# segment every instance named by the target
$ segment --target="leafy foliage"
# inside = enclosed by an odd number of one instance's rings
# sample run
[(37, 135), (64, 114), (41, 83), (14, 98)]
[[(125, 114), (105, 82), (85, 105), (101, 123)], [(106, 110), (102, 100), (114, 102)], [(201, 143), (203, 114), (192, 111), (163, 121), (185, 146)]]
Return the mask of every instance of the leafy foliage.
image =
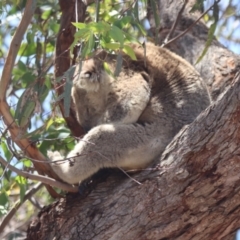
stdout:
[[(146, 31), (143, 27), (139, 20), (138, 1), (133, 2), (129, 5), (125, 5), (125, 6), (118, 1), (106, 1), (100, 2), (99, 12), (97, 12), (96, 4), (95, 3), (88, 7), (88, 12), (91, 20), (87, 23), (74, 23), (72, 24), (78, 28), (78, 30), (75, 35), (75, 40), (73, 46), (78, 42), (83, 43), (83, 47), (81, 53), (81, 58), (84, 58), (89, 55), (97, 48), (103, 48), (106, 50), (115, 52), (119, 50), (123, 50), (127, 54), (133, 59), (135, 59), (135, 55), (131, 48), (128, 45), (128, 43), (133, 42), (138, 42), (138, 40), (141, 36), (144, 37), (146, 36)], [(146, 3), (141, 2), (142, 5)], [(125, 8), (123, 11), (123, 5)], [(96, 22), (96, 16), (98, 17)]]
[(206, 53), (213, 40), (215, 36), (215, 32), (219, 18), (219, 8), (218, 3), (219, 2), (215, 1), (213, 7), (213, 15), (214, 21), (210, 26), (209, 30), (208, 31), (208, 38), (203, 51), (197, 61), (196, 64), (199, 63)]

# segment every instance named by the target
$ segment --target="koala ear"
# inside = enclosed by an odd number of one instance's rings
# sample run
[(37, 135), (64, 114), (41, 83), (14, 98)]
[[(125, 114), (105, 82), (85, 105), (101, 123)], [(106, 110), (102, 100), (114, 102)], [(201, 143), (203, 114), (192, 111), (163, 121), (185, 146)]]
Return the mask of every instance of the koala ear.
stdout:
[(104, 50), (99, 50), (98, 52), (97, 50), (96, 56), (95, 54), (96, 59), (100, 60), (101, 62), (106, 61), (106, 59), (109, 54)]
[(139, 73), (141, 74), (141, 75), (147, 83), (151, 83), (151, 81), (152, 83), (151, 78), (148, 73), (144, 72)]

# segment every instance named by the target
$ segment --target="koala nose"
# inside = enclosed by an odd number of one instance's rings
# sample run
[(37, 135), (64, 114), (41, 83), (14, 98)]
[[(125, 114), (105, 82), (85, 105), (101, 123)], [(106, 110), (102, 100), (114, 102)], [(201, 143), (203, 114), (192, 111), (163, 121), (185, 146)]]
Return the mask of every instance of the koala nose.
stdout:
[(88, 133), (91, 129), (91, 127), (86, 125), (84, 126), (82, 126), (84, 130), (85, 133)]

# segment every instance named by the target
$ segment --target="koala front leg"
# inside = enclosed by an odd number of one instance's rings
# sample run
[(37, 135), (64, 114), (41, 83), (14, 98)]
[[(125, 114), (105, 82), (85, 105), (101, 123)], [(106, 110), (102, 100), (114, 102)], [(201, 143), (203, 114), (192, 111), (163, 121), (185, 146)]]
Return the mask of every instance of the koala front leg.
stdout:
[[(52, 165), (53, 169), (60, 178), (66, 182), (73, 184), (78, 183), (88, 178), (102, 168), (113, 167), (117, 167), (125, 169), (140, 169), (144, 167), (152, 161), (154, 157), (155, 157), (161, 153), (166, 145), (166, 142), (160, 138), (156, 130), (156, 126), (149, 124), (146, 127), (139, 124), (103, 124), (105, 125), (100, 125), (94, 128), (83, 138), (67, 156), (66, 161), (62, 163)], [(48, 156), (53, 160), (59, 160), (60, 156), (56, 153), (52, 155), (48, 153)]]

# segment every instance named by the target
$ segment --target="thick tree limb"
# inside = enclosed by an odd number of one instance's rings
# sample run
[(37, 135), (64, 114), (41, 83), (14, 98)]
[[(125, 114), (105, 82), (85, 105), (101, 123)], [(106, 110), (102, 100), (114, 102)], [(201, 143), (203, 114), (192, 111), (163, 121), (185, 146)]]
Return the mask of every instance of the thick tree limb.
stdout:
[[(196, 239), (231, 239), (235, 231), (240, 225), (239, 217), (240, 213), (240, 205), (239, 201), (240, 191), (240, 148), (240, 120), (240, 74), (224, 96), (205, 111), (191, 124), (183, 129), (169, 145), (164, 153), (156, 171), (144, 171), (133, 176), (143, 184), (139, 185), (124, 176), (110, 177), (104, 184), (100, 184), (86, 199), (70, 196), (57, 202), (49, 208), (42, 211), (35, 223), (30, 226), (28, 232), (28, 239), (50, 239), (54, 236), (58, 239), (144, 239), (181, 239), (185, 240)], [(70, 217), (74, 215), (74, 219)]]
[[(218, 42), (214, 40), (202, 60), (195, 66), (207, 84), (212, 94), (214, 101), (220, 93), (228, 86), (236, 73), (240, 68), (240, 58), (224, 47)], [(201, 54), (203, 50), (208, 37), (207, 35), (208, 29), (202, 20), (193, 27), (182, 37), (168, 45), (167, 47), (194, 65)], [(171, 29), (182, 6), (182, 1), (174, 0), (157, 0), (161, 25), (158, 37), (160, 46), (164, 40), (171, 30)], [(189, 13), (191, 6), (197, 1), (193, 0), (189, 0), (187, 5), (176, 27), (173, 37), (175, 37), (181, 34), (200, 16), (200, 12)], [(153, 14), (150, 8), (148, 10), (148, 17), (150, 24), (152, 33), (155, 34), (155, 23)]]
[[(27, 200), (33, 196), (37, 191), (43, 187), (43, 184), (40, 182), (39, 182), (29, 190), (26, 193), (22, 201), (21, 202), (19, 198), (14, 204), (14, 205), (8, 213), (9, 214), (5, 215), (0, 225), (0, 233), (4, 233), (3, 232), (4, 229), (16, 213), (17, 211), (26, 201)], [(1, 161), (1, 156), (0, 159)]]

